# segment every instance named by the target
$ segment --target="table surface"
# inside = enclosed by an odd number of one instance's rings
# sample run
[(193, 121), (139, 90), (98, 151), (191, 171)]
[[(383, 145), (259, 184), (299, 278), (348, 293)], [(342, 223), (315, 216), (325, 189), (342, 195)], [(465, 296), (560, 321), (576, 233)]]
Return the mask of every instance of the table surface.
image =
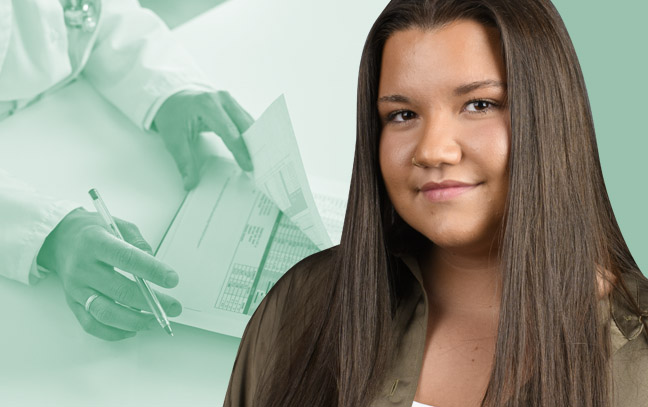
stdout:
[[(369, 0), (313, 2), (298, 0), (230, 0), (178, 27), (174, 32), (220, 89), (228, 89), (255, 118), (280, 94), (285, 93), (308, 179), (329, 178), (345, 185), (349, 182), (355, 136), (355, 93), (359, 56), (369, 27), (387, 0)], [(59, 280), (53, 276), (32, 287), (0, 278), (0, 307), (5, 310), (0, 350), (0, 405), (122, 406), (221, 405), (239, 342), (238, 339), (176, 324), (174, 338), (168, 337), (160, 330), (149, 331), (119, 343), (104, 342), (84, 333), (65, 303)], [(89, 207), (86, 191), (91, 187), (99, 188), (115, 215), (136, 222), (149, 242), (156, 246), (183, 196), (180, 178), (169, 155), (154, 134), (140, 132), (81, 80), (0, 123), (0, 165), (39, 190), (57, 197), (74, 200)], [(576, 23), (613, 13), (606, 7), (591, 7), (586, 17), (565, 1), (555, 1), (575, 41), (592, 100), (606, 179), (621, 228), (627, 236), (637, 236), (648, 227), (644, 209), (626, 204), (645, 205), (646, 191), (622, 187), (625, 173), (646, 174), (646, 162), (638, 160), (637, 150), (623, 150), (624, 143), (640, 143), (629, 134), (612, 132), (619, 126), (610, 107), (601, 101), (621, 99), (601, 94), (604, 74), (595, 73), (595, 68), (607, 69), (605, 55), (595, 60), (600, 51), (578, 46), (597, 33), (596, 26), (574, 29)], [(632, 73), (616, 79), (620, 94), (628, 95), (623, 85), (646, 87), (641, 78), (643, 65), (634, 60), (623, 69), (638, 68)], [(642, 49), (640, 32), (623, 31), (605, 34), (617, 42)], [(646, 239), (631, 238), (628, 245), (645, 262), (648, 258), (638, 249), (645, 246)], [(623, 109), (642, 106), (644, 92), (636, 92), (637, 98), (624, 101)], [(629, 128), (642, 129), (639, 117), (623, 116)], [(629, 19), (646, 13), (624, 14)]]
[[(239, 0), (227, 2), (177, 28), (175, 32), (218, 87), (230, 91), (255, 118), (279, 95), (285, 93), (308, 178), (328, 178), (342, 185), (348, 185), (355, 137), (355, 84), (360, 54), (368, 29), (386, 1), (330, 2), (308, 7), (300, 0)], [(221, 405), (240, 339), (175, 324), (173, 338), (159, 330), (144, 332), (131, 339), (115, 343), (102, 341), (85, 333), (67, 307), (58, 277), (52, 276), (33, 287), (0, 278), (0, 306), (5, 310), (0, 351), (0, 405), (123, 406)], [(0, 160), (2, 167), (37, 189), (54, 197), (74, 200), (91, 209), (86, 190), (97, 186), (114, 215), (137, 223), (145, 237), (155, 248), (183, 197), (180, 178), (168, 153), (156, 135), (139, 131), (113, 107), (106, 102), (82, 79), (0, 123)], [(326, 22), (335, 20), (347, 28), (344, 36), (330, 37), (325, 29)], [(220, 140), (215, 140), (216, 150), (223, 152)], [(340, 6), (347, 12), (338, 14)]]

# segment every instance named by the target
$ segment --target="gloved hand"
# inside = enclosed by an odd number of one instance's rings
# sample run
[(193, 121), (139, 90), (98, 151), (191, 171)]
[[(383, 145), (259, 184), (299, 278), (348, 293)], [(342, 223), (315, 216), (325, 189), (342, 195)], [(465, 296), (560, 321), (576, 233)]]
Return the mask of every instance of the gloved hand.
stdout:
[[(138, 276), (154, 284), (168, 288), (176, 286), (178, 282), (178, 274), (152, 255), (152, 250), (135, 225), (119, 219), (114, 219), (126, 242), (114, 237), (109, 231), (99, 214), (79, 208), (69, 213), (47, 237), (37, 257), (37, 264), (59, 274), (68, 304), (85, 331), (100, 338), (113, 341), (135, 336), (137, 331), (160, 327), (154, 316), (137, 310), (151, 311), (143, 295), (135, 282), (115, 271), (114, 267)], [(168, 317), (178, 316), (182, 309), (179, 301), (165, 294), (155, 292)], [(86, 302), (94, 293), (99, 296), (91, 302), (87, 312), (85, 308)], [(137, 309), (130, 309), (122, 305)]]
[(165, 101), (154, 118), (152, 128), (160, 134), (168, 150), (174, 159), (183, 179), (185, 190), (191, 189), (198, 183), (200, 166), (196, 149), (198, 137), (201, 132), (211, 131), (220, 136), (242, 169), (248, 171), (252, 170), (252, 164), (246, 147), (241, 134), (250, 127), (254, 120), (237, 102), (228, 92), (222, 91), (211, 93), (203, 93), (188, 91), (184, 91), (175, 94)]

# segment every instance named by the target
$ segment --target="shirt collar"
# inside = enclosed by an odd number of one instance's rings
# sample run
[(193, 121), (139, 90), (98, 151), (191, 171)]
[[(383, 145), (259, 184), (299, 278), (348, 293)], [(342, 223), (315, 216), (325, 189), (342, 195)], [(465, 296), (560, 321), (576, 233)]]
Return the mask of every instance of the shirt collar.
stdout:
[(640, 311), (639, 315), (631, 308), (627, 300), (621, 296), (617, 291), (613, 293), (611, 304), (611, 311), (613, 319), (622, 334), (629, 340), (633, 340), (640, 335), (644, 327), (642, 321), (648, 320), (648, 286), (634, 274), (624, 274), (624, 281), (630, 293), (633, 300), (639, 305)]
[(423, 280), (422, 273), (419, 266), (418, 261), (415, 257), (409, 254), (403, 254), (395, 256), (398, 257), (402, 260), (419, 283), (422, 290), (424, 286)]

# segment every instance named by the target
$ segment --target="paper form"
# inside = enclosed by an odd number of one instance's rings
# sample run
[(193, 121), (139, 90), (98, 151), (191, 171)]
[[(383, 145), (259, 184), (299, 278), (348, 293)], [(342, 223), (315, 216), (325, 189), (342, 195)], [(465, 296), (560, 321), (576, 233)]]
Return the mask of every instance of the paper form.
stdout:
[(258, 188), (266, 194), (279, 208), (286, 215), (305, 233), (318, 248), (323, 249), (330, 247), (332, 243), (323, 224), (312, 196), (290, 120), (283, 95), (274, 101), (252, 127), (243, 134), (254, 168), (252, 175)]
[[(323, 242), (340, 231), (344, 205), (338, 198), (324, 194), (318, 195), (318, 205), (325, 208), (329, 232), (325, 228), (307, 182), (300, 186), (298, 176), (288, 173), (285, 164), (302, 165), (299, 158), (277, 155), (279, 162), (274, 164), (275, 171), (266, 177), (266, 186), (279, 179), (288, 181), (278, 189), (267, 188), (274, 191), (272, 195), (261, 191), (255, 178), (243, 172), (232, 160), (214, 157), (205, 164), (199, 185), (187, 195), (164, 237), (156, 255), (176, 270), (180, 277), (178, 287), (165, 291), (183, 303), (183, 313), (173, 321), (233, 336), (241, 336), (250, 317), (267, 293), (288, 269), (304, 258), (320, 249), (300, 226), (292, 220), (296, 219)], [(290, 129), (289, 117), (282, 98), (279, 105), (275, 102), (250, 129), (248, 137), (265, 137), (271, 140), (279, 138), (269, 133)], [(281, 203), (288, 209), (284, 213), (271, 198), (286, 192), (287, 200)], [(267, 163), (273, 160), (264, 157), (264, 150), (257, 150), (254, 165), (258, 162)], [(294, 152), (298, 150), (293, 137)], [(283, 143), (291, 143), (290, 138)], [(302, 167), (301, 172), (306, 180)]]
[(314, 200), (323, 223), (334, 245), (340, 243), (347, 203), (348, 184), (328, 179), (315, 177), (311, 179), (311, 188), (313, 192)]
[(319, 250), (301, 230), (264, 194), (256, 188), (253, 181), (241, 171), (235, 163), (226, 159), (215, 158), (205, 165), (200, 184), (188, 194), (155, 255), (175, 269), (181, 277), (178, 286), (166, 291), (183, 303), (183, 313), (173, 321), (233, 336), (241, 336), (249, 318), (267, 293), (281, 276), (297, 262)]

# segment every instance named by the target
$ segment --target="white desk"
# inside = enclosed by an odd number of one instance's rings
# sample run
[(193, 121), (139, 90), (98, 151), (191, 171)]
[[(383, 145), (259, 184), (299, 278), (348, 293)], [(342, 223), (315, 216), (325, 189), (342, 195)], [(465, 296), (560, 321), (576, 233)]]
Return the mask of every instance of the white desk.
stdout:
[[(229, 90), (256, 118), (280, 93), (285, 93), (308, 177), (325, 177), (345, 184), (349, 181), (355, 136), (355, 85), (360, 54), (369, 27), (387, 1), (327, 2), (314, 6), (299, 0), (237, 0), (224, 4), (180, 28), (176, 32), (220, 88)], [(174, 325), (175, 337), (169, 338), (161, 329), (139, 334), (135, 338), (116, 343), (104, 342), (83, 332), (68, 307), (56, 275), (33, 287), (0, 278), (0, 309), (4, 310), (0, 340), (0, 405), (121, 406), (215, 406), (222, 403), (239, 340), (189, 327)], [(151, 245), (156, 246), (183, 196), (180, 178), (169, 155), (155, 135), (140, 132), (82, 80), (0, 123), (0, 166), (41, 191), (57, 197), (71, 199), (91, 207), (86, 190), (97, 186), (115, 215), (136, 222)], [(330, 20), (345, 28), (344, 35), (330, 35)]]
[[(280, 93), (285, 93), (308, 177), (326, 177), (348, 184), (354, 143), (356, 74), (362, 45), (369, 27), (387, 0), (365, 0), (316, 2), (299, 0), (232, 0), (179, 28), (176, 33), (219, 86), (230, 91), (255, 117)], [(123, 406), (216, 406), (222, 402), (239, 340), (183, 326), (175, 326), (176, 337), (170, 339), (159, 329), (119, 343), (103, 342), (84, 333), (65, 303), (58, 279), (53, 277), (32, 288), (0, 278), (0, 301), (2, 333), (0, 337), (0, 405)], [(156, 246), (182, 196), (181, 181), (170, 158), (156, 136), (139, 132), (82, 81), (0, 123), (0, 164), (43, 192), (89, 204), (86, 191), (93, 186), (100, 188), (115, 215), (138, 223), (148, 241)], [(646, 143), (645, 127), (628, 115), (624, 119), (639, 135), (599, 132), (604, 163), (640, 152), (610, 150), (618, 139), (633, 143)], [(630, 92), (619, 83), (645, 88), (644, 80), (625, 77), (613, 79), (626, 97), (619, 109), (643, 107), (643, 91)], [(645, 212), (637, 208), (617, 214), (624, 232), (638, 221), (640, 230), (648, 227)], [(607, 76), (596, 76), (594, 62), (583, 66), (596, 113), (604, 97), (591, 86)], [(607, 6), (582, 2), (591, 8), (584, 16), (578, 10), (564, 16), (566, 21), (580, 21), (611, 12)], [(610, 40), (641, 51), (641, 35), (605, 31)], [(615, 115), (605, 108), (597, 118), (597, 128), (615, 125)], [(645, 174), (645, 164), (629, 158), (626, 164), (629, 172)], [(620, 185), (622, 174), (614, 175), (613, 168), (604, 168), (609, 186)], [(596, 53), (577, 48), (580, 57), (591, 61)], [(637, 239), (628, 241), (632, 249), (643, 247)], [(610, 192), (619, 201), (624, 190)], [(589, 31), (575, 31), (577, 37), (586, 37)]]

